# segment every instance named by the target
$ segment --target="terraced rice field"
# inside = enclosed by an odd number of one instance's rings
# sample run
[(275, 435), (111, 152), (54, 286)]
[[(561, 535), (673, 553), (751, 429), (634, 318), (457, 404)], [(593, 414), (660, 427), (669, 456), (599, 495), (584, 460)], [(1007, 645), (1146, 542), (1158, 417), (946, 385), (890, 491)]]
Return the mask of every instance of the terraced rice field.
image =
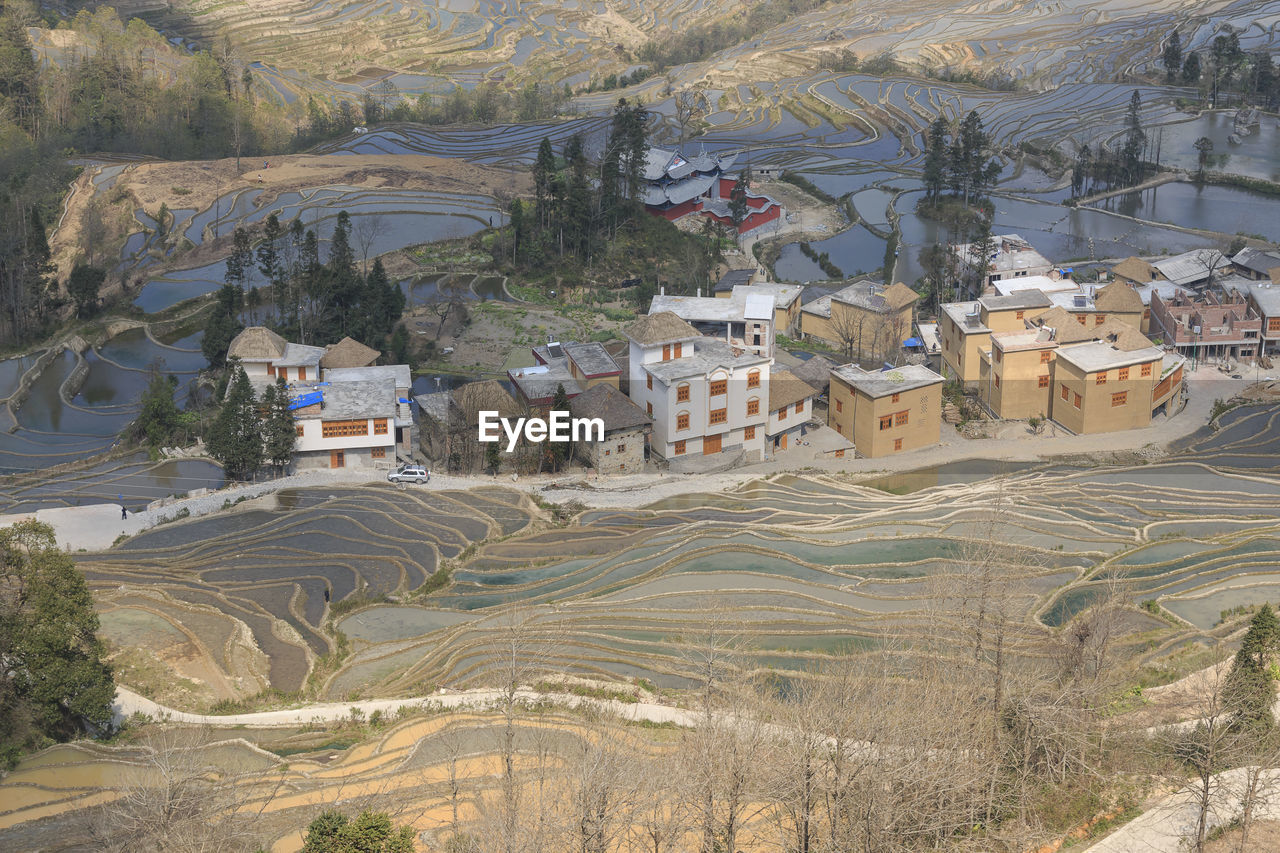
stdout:
[[(671, 687), (687, 683), (687, 643), (714, 610), (741, 622), (757, 664), (795, 673), (810, 670), (834, 651), (918, 640), (935, 631), (959, 630), (948, 592), (964, 574), (973, 541), (1002, 542), (994, 559), (1013, 574), (1019, 637), (1037, 636), (1070, 617), (1114, 580), (1135, 605), (1153, 598), (1181, 621), (1175, 630), (1148, 616), (1146, 629), (1165, 628), (1160, 652), (1214, 631), (1219, 609), (1280, 596), (1280, 409), (1253, 406), (1224, 415), (1221, 428), (1160, 463), (1127, 468), (1049, 465), (959, 470), (860, 484), (826, 476), (783, 477), (748, 483), (732, 494), (687, 495), (640, 510), (588, 510), (567, 527), (555, 527), (519, 493), (494, 488), (462, 493), (369, 488), (285, 492), (280, 503), (156, 529), (80, 562), (111, 620), (114, 609), (153, 611), (190, 635), (240, 695), (268, 685), (291, 691), (305, 682), (315, 657), (334, 650), (334, 629), (346, 635), (353, 652), (318, 685), (326, 697), (415, 695), (426, 685), (476, 686), (494, 673), (508, 604), (520, 604), (554, 643), (544, 662), (562, 671), (609, 679), (646, 678)], [(408, 597), (444, 560), (453, 567), (451, 586), (424, 597)], [(400, 601), (357, 609), (327, 620), (333, 602), (395, 593)], [(185, 619), (198, 612), (215, 635), (203, 638)]]

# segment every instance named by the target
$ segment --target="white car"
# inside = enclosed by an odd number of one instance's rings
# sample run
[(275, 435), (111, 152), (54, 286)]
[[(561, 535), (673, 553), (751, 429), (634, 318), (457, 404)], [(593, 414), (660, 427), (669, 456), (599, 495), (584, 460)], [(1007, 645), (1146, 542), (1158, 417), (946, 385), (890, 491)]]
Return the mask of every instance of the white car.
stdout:
[(398, 483), (407, 482), (411, 482), (420, 484), (428, 482), (430, 478), (430, 473), (425, 467), (412, 465), (402, 465), (387, 474), (387, 480)]

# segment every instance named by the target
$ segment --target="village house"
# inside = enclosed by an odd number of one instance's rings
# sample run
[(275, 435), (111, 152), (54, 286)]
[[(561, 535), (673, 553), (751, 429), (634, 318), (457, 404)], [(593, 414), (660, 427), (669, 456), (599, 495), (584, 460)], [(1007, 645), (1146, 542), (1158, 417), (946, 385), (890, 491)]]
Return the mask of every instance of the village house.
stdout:
[(914, 325), (913, 314), (919, 295), (900, 282), (887, 287), (875, 282), (865, 280), (852, 283), (835, 293), (820, 297), (801, 307), (801, 338), (815, 339), (843, 353), (849, 358), (890, 360), (901, 348), (903, 341), (910, 336)]
[(1004, 419), (1023, 419), (1046, 416), (1050, 410), (1049, 401), (1054, 351), (1058, 348), (1048, 327), (1012, 332), (992, 332), (987, 358), (983, 358), (979, 389), (979, 400), (993, 417)]
[(1231, 267), (1231, 262), (1221, 251), (1205, 248), (1190, 251), (1156, 261), (1152, 264), (1158, 271), (1163, 279), (1181, 287), (1199, 290), (1209, 285), (1212, 278)]
[(634, 473), (642, 471), (645, 463), (645, 447), (652, 425), (652, 419), (614, 386), (609, 384), (597, 384), (570, 401), (570, 409), (573, 417), (599, 419), (604, 423), (604, 440), (578, 441), (575, 446), (575, 453), (581, 462), (603, 476)]
[(408, 457), (417, 443), (415, 421), (411, 410), (410, 395), (413, 382), (409, 365), (389, 365), (385, 366), (337, 367), (322, 370), (324, 381), (331, 386), (347, 383), (367, 383), (391, 380), (396, 404), (394, 418), (394, 437), (398, 452), (402, 455)]
[(1030, 243), (1017, 234), (992, 236), (994, 251), (988, 258), (978, 258), (976, 244), (958, 244), (951, 249), (960, 266), (959, 277), (962, 289), (969, 287), (969, 283), (979, 278), (982, 292), (969, 292), (969, 296), (976, 297), (999, 281), (1030, 276), (1047, 276), (1055, 267), (1051, 262), (1032, 247)]
[(775, 341), (775, 305), (773, 295), (767, 292), (752, 292), (735, 290), (728, 299), (701, 296), (701, 289), (695, 297), (660, 294), (652, 298), (649, 310), (650, 315), (666, 312), (673, 313), (691, 325), (702, 336), (718, 338), (732, 347), (744, 349), (772, 359)]
[(776, 369), (770, 373), (768, 388), (768, 405), (769, 413), (765, 429), (766, 445), (766, 455), (779, 451), (784, 451), (795, 444), (798, 439), (804, 436), (813, 414), (813, 401), (819, 395), (816, 388), (786, 369)]
[(278, 334), (262, 326), (251, 326), (240, 332), (228, 345), (227, 360), (238, 360), (251, 382), (257, 387), (264, 387), (268, 378), (272, 383), (277, 376), (289, 380), (321, 380), (321, 360), (326, 352), (326, 348), (287, 342)]
[(420, 420), (420, 448), (427, 459), (455, 470), (471, 472), (483, 465), (485, 445), (479, 442), (479, 412), (494, 411), (501, 418), (516, 418), (528, 415), (528, 409), (518, 402), (498, 380), (482, 380), (461, 385), (456, 388), (414, 396)]
[(1235, 269), (1240, 275), (1255, 281), (1273, 281), (1280, 277), (1280, 252), (1246, 247), (1230, 259)]
[(842, 436), (852, 441), (859, 456), (874, 458), (936, 445), (940, 441), (943, 377), (922, 365), (909, 365), (877, 371), (866, 371), (853, 363), (835, 368), (830, 375), (828, 424)]
[(705, 464), (722, 466), (735, 460), (758, 461), (763, 455), (768, 414), (768, 385), (772, 358), (716, 337), (704, 337), (694, 326), (671, 311), (658, 311), (635, 321), (623, 329), (629, 341), (629, 396), (653, 421), (650, 443), (651, 454), (668, 463), (673, 470), (696, 470), (703, 467), (700, 457), (717, 456)]
[(598, 384), (609, 384), (618, 388), (621, 377), (621, 369), (602, 344), (596, 342), (563, 344), (550, 339), (547, 344), (534, 347), (532, 352), (536, 365), (509, 369), (508, 375), (523, 403), (531, 410), (545, 414), (552, 404), (559, 389), (563, 387), (567, 400)]
[(296, 469), (367, 467), (393, 464), (396, 456), (397, 397), (394, 380), (387, 376), (365, 381), (353, 382), (309, 383), (298, 380), (289, 385), (292, 412), (297, 433), (294, 457)]
[[(1253, 281), (1241, 284), (1223, 283), (1224, 290), (1238, 292), (1246, 299), (1252, 312), (1259, 318), (1260, 324), (1261, 354), (1269, 356), (1280, 353), (1280, 282), (1269, 280)], [(1277, 278), (1280, 278), (1280, 268), (1276, 268)]]
[(328, 346), (320, 360), (320, 366), (323, 371), (338, 369), (357, 368), (373, 366), (381, 354), (377, 350), (363, 344), (348, 336), (335, 344)]
[(998, 295), (984, 296), (977, 300), (943, 304), (939, 323), (939, 336), (941, 340), (941, 365), (943, 375), (967, 388), (976, 388), (982, 376), (982, 351), (988, 351), (992, 332), (1018, 332), (1026, 329), (1026, 320), (1052, 306), (1050, 298), (1038, 290), (1017, 290), (1006, 296)]
[(1056, 423), (1073, 433), (1089, 434), (1148, 427), (1154, 414), (1169, 413), (1182, 390), (1183, 358), (1175, 354), (1167, 354), (1139, 333), (1127, 327), (1122, 327), (1101, 340), (1060, 347), (1054, 356), (1053, 394), (1051, 416)]
[(1114, 319), (1142, 332), (1144, 320), (1149, 324), (1149, 313), (1137, 291), (1127, 283), (1112, 282), (1104, 286), (1082, 285), (1071, 291), (1058, 291), (1047, 294), (1052, 304), (1075, 316), (1076, 322), (1082, 325), (1100, 326), (1109, 319)]
[(1261, 344), (1262, 318), (1240, 291), (1232, 290), (1223, 297), (1208, 291), (1199, 299), (1192, 299), (1179, 292), (1167, 303), (1158, 293), (1153, 295), (1151, 309), (1153, 337), (1159, 337), (1165, 346), (1174, 348), (1182, 355), (1197, 359), (1215, 358), (1241, 360), (1252, 360), (1258, 354)]
[(746, 301), (750, 296), (769, 296), (773, 298), (775, 310), (774, 323), (775, 334), (781, 334), (794, 338), (799, 337), (801, 314), (801, 299), (804, 289), (804, 285), (773, 283), (769, 282), (750, 285), (738, 284), (727, 290), (722, 290), (718, 284), (715, 293), (716, 298)]

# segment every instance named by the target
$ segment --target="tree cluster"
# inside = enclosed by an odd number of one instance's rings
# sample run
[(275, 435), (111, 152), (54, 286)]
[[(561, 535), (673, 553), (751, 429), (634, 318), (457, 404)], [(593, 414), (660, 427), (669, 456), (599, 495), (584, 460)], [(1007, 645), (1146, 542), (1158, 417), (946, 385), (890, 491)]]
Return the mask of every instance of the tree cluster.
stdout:
[(1199, 51), (1185, 51), (1180, 33), (1176, 29), (1171, 33), (1161, 53), (1161, 64), (1165, 67), (1166, 82), (1200, 87), (1210, 98), (1213, 106), (1225, 106), (1234, 96), (1243, 103), (1273, 108), (1280, 102), (1280, 79), (1272, 55), (1265, 50), (1246, 52), (1241, 48), (1238, 32), (1228, 27), (1225, 32), (1215, 36), (1203, 58)]
[(30, 519), (0, 530), (0, 659), (5, 663), (0, 669), (0, 764), (11, 768), (24, 753), (56, 741), (63, 742), (87, 732), (110, 730), (115, 686), (102, 643), (97, 636), (98, 619), (87, 584), (68, 553), (59, 548), (52, 527)]
[(976, 111), (970, 111), (956, 130), (952, 131), (941, 115), (931, 124), (926, 136), (923, 178), (929, 201), (936, 202), (947, 188), (967, 206), (971, 201), (981, 199), (995, 183), (1001, 171), (999, 159), (990, 156), (991, 139), (985, 131), (981, 118)]
[(266, 389), (260, 404), (243, 368), (235, 366), (222, 407), (209, 429), (206, 444), (210, 455), (221, 464), (228, 478), (242, 480), (253, 476), (268, 462), (281, 472), (290, 462), (296, 442), (296, 425), (289, 407), (290, 401), (288, 388), (282, 376)]
[(1131, 95), (1119, 150), (1100, 145), (1095, 151), (1085, 144), (1080, 148), (1072, 170), (1072, 187), (1074, 195), (1080, 196), (1103, 190), (1136, 185), (1142, 182), (1153, 168), (1149, 160), (1150, 140), (1142, 125), (1141, 116), (1142, 103), (1140, 93), (1135, 89)]

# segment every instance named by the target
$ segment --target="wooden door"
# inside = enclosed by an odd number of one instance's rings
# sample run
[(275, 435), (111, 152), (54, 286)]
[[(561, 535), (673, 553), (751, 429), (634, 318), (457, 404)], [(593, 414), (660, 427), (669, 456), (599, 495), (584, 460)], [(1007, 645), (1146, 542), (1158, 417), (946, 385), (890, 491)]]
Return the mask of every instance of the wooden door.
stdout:
[(343, 450), (331, 450), (331, 468), (341, 468), (345, 467), (345, 455)]
[(306, 367), (298, 367), (298, 375), (297, 377), (299, 381), (305, 381), (307, 377), (306, 376)]
[(781, 449), (787, 449), (788, 443), (788, 435), (784, 434), (781, 438)]
[(718, 434), (705, 437), (703, 443), (703, 451), (704, 455), (709, 455), (721, 452), (722, 442), (722, 435)]

